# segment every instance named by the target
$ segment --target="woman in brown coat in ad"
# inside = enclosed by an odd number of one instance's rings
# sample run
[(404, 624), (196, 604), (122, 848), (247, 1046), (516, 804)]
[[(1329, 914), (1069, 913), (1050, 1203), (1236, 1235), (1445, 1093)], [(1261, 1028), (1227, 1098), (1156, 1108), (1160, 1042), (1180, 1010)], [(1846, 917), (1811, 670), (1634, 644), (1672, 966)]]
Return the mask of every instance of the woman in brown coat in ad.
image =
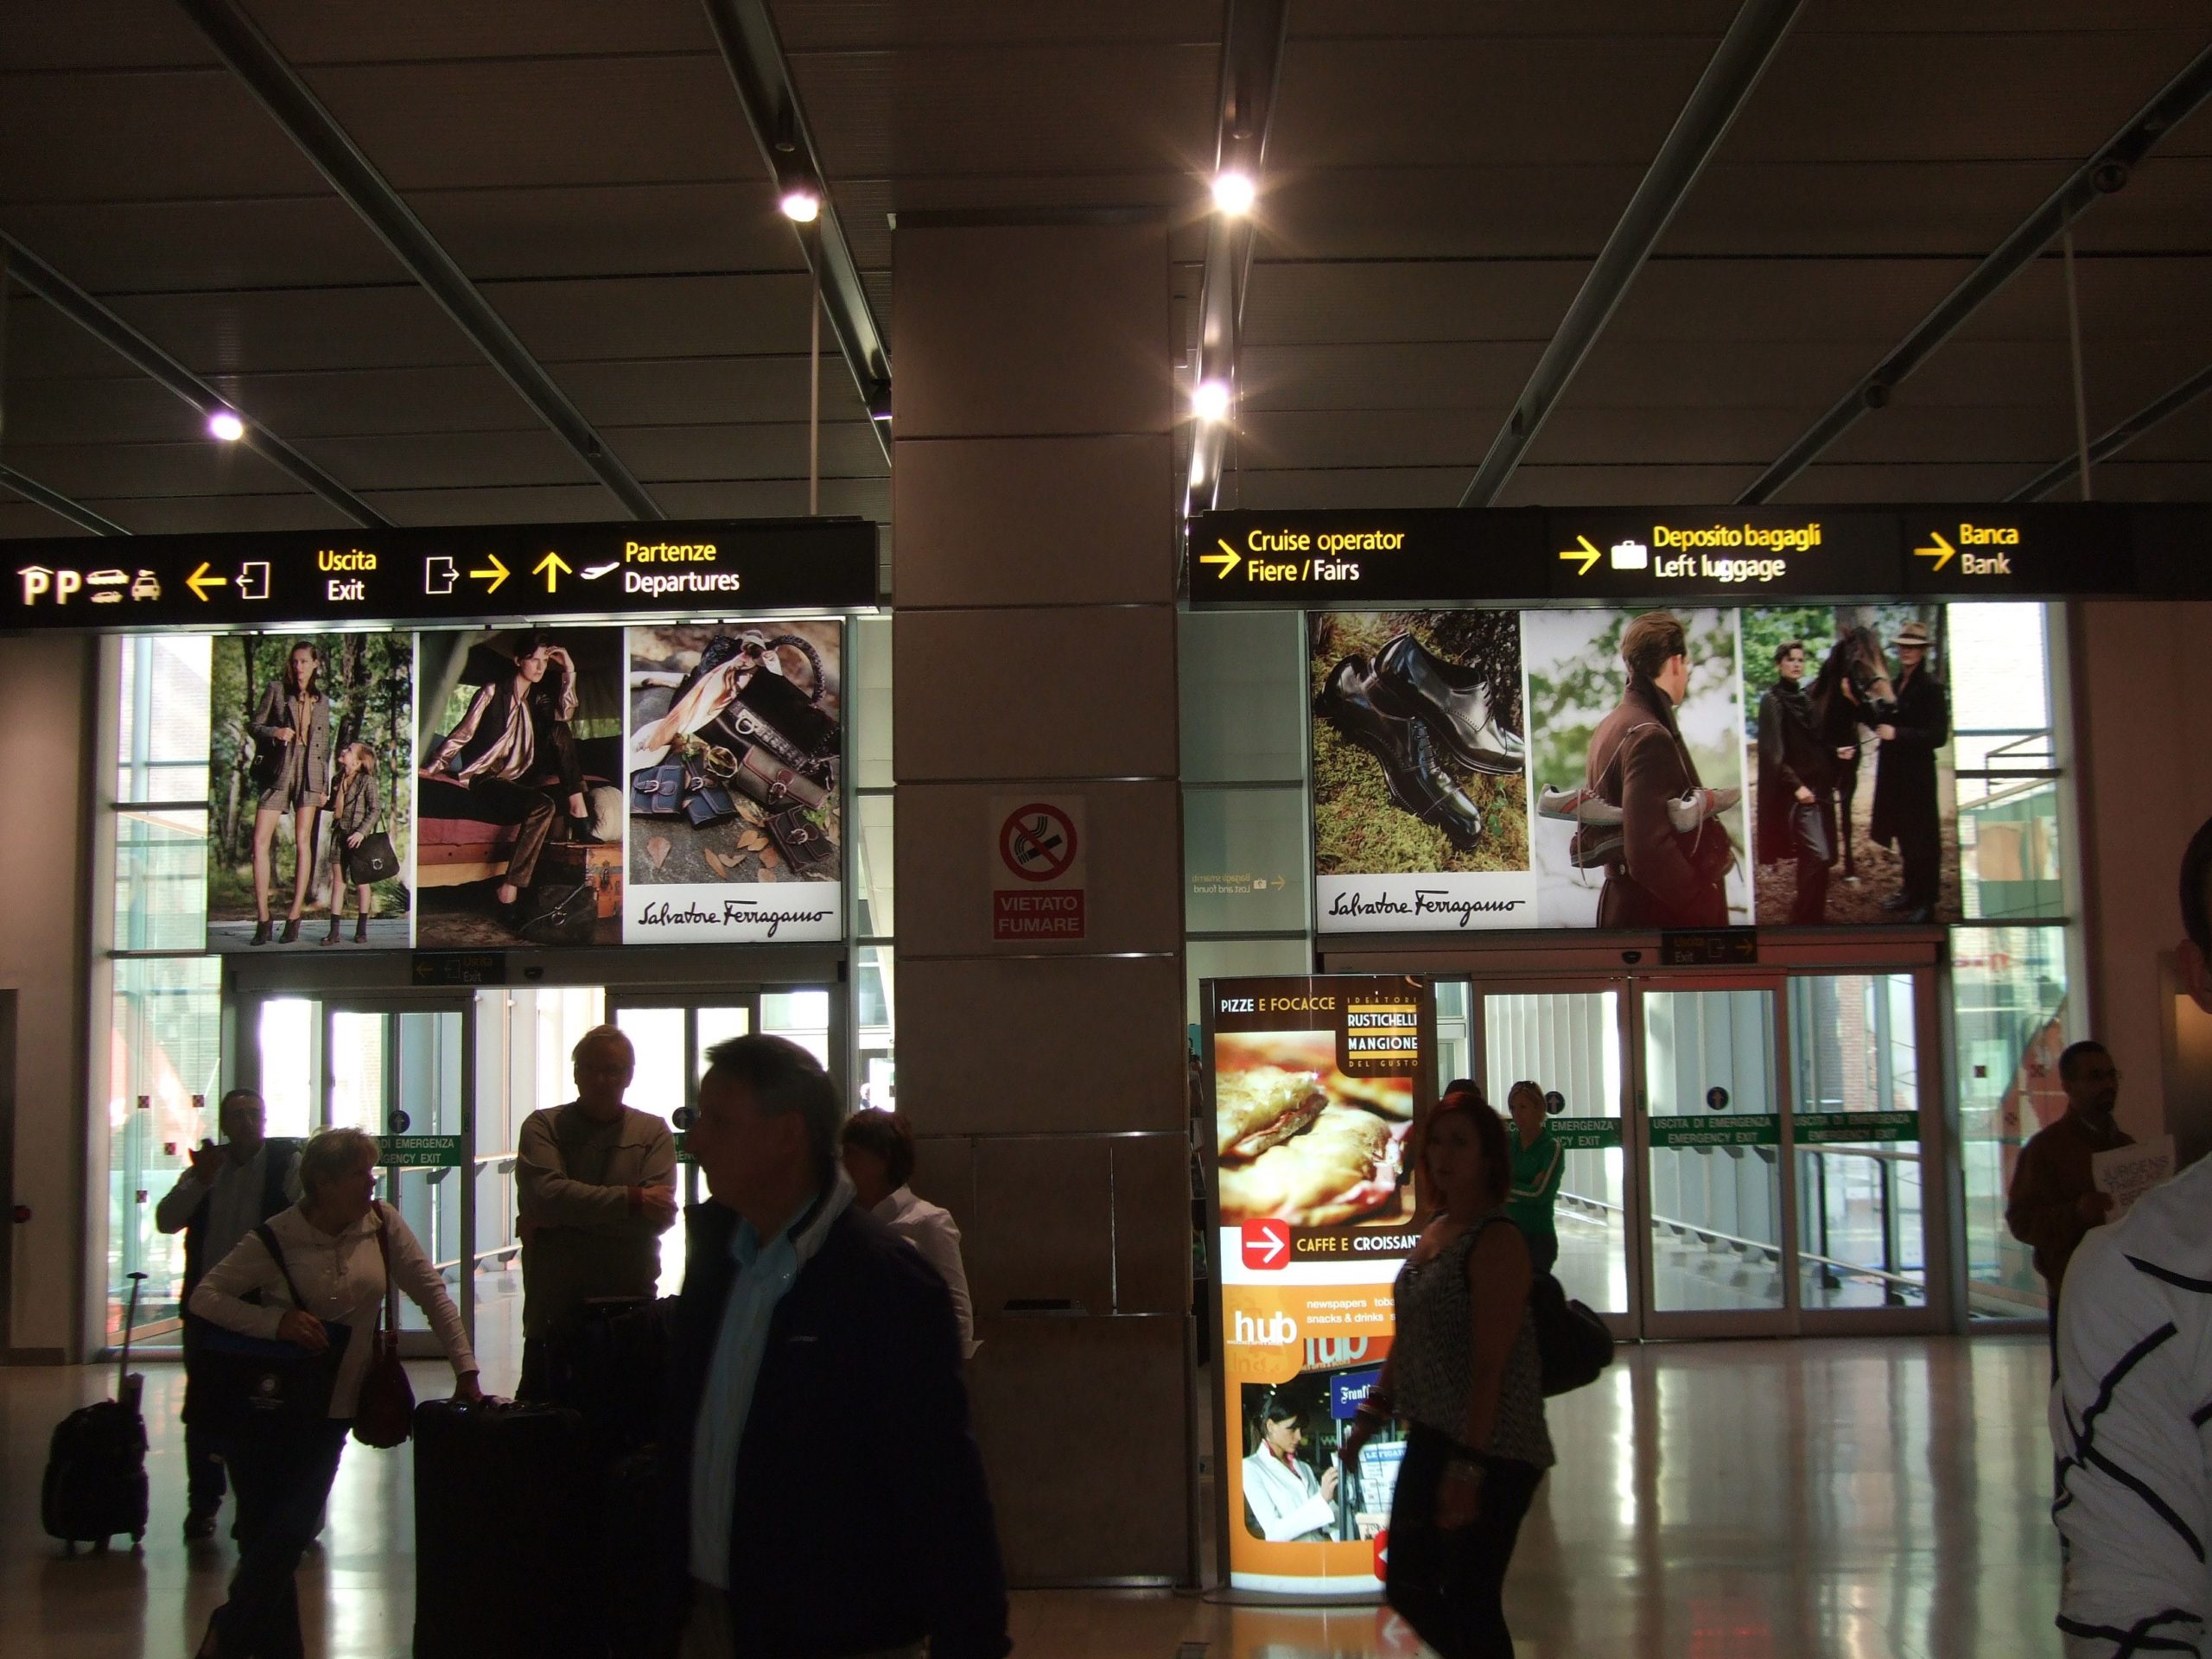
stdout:
[(1677, 832), (1669, 817), (1669, 804), (1702, 785), (1676, 723), (1675, 708), (1686, 696), (1691, 671), (1685, 626), (1674, 614), (1662, 611), (1639, 615), (1625, 628), (1620, 649), (1629, 677), (1619, 704), (1602, 720), (1592, 736), (1586, 765), (1586, 784), (1605, 801), (1623, 810), (1622, 847), (1615, 861), (1608, 864), (1597, 914), (1600, 929), (1720, 927), (1729, 922), (1724, 881), (1735, 854), (1724, 825), (1708, 817), (1690, 832)]

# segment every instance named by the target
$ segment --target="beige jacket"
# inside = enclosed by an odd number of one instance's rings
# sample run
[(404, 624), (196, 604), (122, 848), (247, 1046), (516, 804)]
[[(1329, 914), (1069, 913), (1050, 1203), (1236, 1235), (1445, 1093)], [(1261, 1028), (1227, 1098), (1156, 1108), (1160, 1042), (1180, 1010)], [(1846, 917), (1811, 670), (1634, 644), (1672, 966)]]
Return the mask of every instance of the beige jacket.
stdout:
[(516, 1175), (523, 1243), (525, 1337), (541, 1337), (592, 1298), (653, 1295), (660, 1270), (658, 1234), (672, 1223), (657, 1224), (641, 1213), (632, 1197), (634, 1188), (673, 1185), (676, 1159), (673, 1138), (664, 1119), (628, 1107), (618, 1122), (598, 1133), (574, 1102), (531, 1113), (518, 1135)]

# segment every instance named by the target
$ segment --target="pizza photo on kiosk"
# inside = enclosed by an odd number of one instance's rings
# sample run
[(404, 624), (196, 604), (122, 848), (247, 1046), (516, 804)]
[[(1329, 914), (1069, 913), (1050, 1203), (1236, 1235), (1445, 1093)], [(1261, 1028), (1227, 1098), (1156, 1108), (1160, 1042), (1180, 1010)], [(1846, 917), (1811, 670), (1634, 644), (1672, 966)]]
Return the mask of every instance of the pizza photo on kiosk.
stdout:
[(1224, 1225), (1270, 1217), (1309, 1229), (1398, 1222), (1404, 1217), (1402, 1193), (1404, 1147), (1413, 1113), (1410, 1079), (1347, 1077), (1337, 1069), (1335, 1033), (1317, 1032), (1219, 1034), (1216, 1040), (1216, 1116), (1219, 1203)]

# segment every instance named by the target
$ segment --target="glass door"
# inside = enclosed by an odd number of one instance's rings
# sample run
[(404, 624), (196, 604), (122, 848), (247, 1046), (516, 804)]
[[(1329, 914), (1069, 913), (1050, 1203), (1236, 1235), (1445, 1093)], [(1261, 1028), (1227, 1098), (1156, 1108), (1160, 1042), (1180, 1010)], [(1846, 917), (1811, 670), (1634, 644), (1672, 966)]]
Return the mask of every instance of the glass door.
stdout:
[[(461, 999), (326, 999), (322, 1005), (320, 1127), (358, 1127), (378, 1139), (385, 1173), (378, 1196), (397, 1208), (444, 1279), (474, 1341), (476, 1184), (462, 1173), (474, 1168), (474, 1001)], [(438, 1351), (422, 1311), (403, 1296), (399, 1322), (404, 1352), (427, 1355)]]
[[(702, 1196), (697, 1166), (683, 1151), (684, 1136), (696, 1114), (698, 1088), (708, 1050), (722, 1040), (751, 1033), (759, 1026), (759, 996), (749, 989), (714, 994), (711, 1000), (680, 995), (608, 993), (609, 1019), (630, 1037), (638, 1052), (637, 1071), (627, 1098), (630, 1106), (663, 1115), (671, 1124), (679, 1148), (679, 1202), (687, 1205), (698, 1202)], [(685, 1254), (679, 1236), (666, 1237), (662, 1252), (660, 1294), (673, 1294), (680, 1286)]]
[[(1560, 1249), (1554, 1272), (1568, 1294), (1605, 1316), (1620, 1337), (1638, 1335), (1643, 1237), (1631, 1194), (1637, 1173), (1625, 1155), (1624, 1137), (1625, 988), (1618, 985), (1518, 990), (1482, 990), (1473, 1023), (1479, 1025), (1480, 1076), (1486, 1097), (1503, 1111), (1517, 1083), (1533, 1083), (1554, 1109), (1548, 1127), (1561, 1145), (1564, 1166), (1552, 1216)], [(1465, 1050), (1444, 1057), (1465, 1065)]]
[(1791, 1196), (1783, 1177), (1783, 1117), (1777, 1008), (1779, 981), (1718, 982), (1643, 982), (1637, 988), (1639, 1117), (1644, 1142), (1647, 1336), (1787, 1334), (1793, 1327)]

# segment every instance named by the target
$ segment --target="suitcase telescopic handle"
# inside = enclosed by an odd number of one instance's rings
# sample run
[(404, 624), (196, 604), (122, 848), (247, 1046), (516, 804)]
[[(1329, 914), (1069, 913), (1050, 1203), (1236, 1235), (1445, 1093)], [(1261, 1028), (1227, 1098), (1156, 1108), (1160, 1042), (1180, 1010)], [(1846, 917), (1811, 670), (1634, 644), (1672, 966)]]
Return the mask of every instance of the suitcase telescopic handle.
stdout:
[(131, 1282), (123, 1334), (123, 1341), (118, 1367), (118, 1400), (124, 1400), (131, 1338), (135, 1325), (141, 1283), (149, 1276), (144, 1271), (135, 1271), (126, 1275)]

